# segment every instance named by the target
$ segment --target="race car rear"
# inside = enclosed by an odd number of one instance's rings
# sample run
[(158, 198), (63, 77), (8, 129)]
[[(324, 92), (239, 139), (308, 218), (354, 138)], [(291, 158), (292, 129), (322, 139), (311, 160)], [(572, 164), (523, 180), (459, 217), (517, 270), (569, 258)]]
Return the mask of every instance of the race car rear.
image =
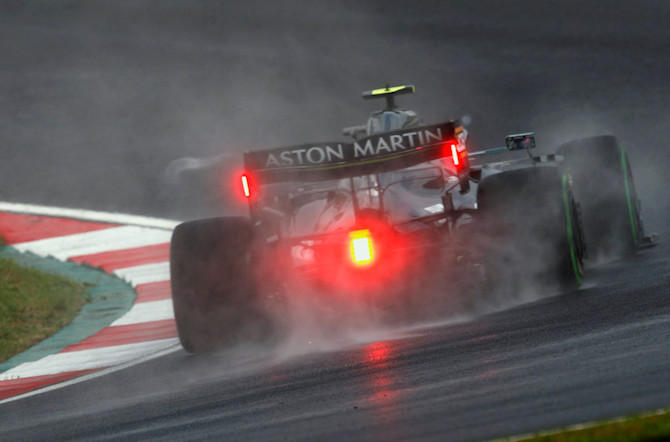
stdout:
[(316, 143), (244, 153), (245, 172), (240, 176), (239, 191), (249, 203), (249, 218), (220, 218), (184, 223), (175, 230), (172, 243), (171, 274), (175, 315), (182, 345), (191, 352), (205, 351), (235, 339), (249, 323), (267, 314), (267, 300), (289, 296), (296, 286), (309, 286), (322, 296), (353, 296), (373, 302), (392, 299), (391, 292), (403, 292), (407, 298), (411, 283), (436, 274), (445, 274), (445, 248), (450, 248), (449, 234), (453, 225), (447, 218), (455, 213), (452, 193), (461, 194), (469, 186), (467, 153), (463, 128), (455, 121), (435, 125), (406, 127), (358, 138), (351, 142)]
[[(413, 86), (388, 87), (363, 93), (364, 98), (385, 98), (387, 107), (372, 114), (367, 124), (344, 130), (354, 141), (311, 143), (244, 153), (244, 171), (239, 178), (239, 192), (249, 205), (249, 217), (224, 217), (183, 223), (174, 230), (171, 248), (171, 276), (174, 311), (181, 344), (190, 352), (203, 352), (250, 337), (273, 335), (275, 319), (288, 315), (278, 305), (301, 290), (330, 301), (352, 301), (405, 307), (416, 298), (435, 315), (438, 305), (427, 299), (429, 283), (441, 300), (451, 291), (466, 297), (477, 291), (485, 293), (507, 279), (513, 289), (520, 281), (533, 280), (570, 290), (583, 282), (587, 246), (594, 250), (613, 250), (612, 242), (629, 251), (655, 244), (658, 237), (645, 235), (631, 169), (625, 152), (611, 136), (580, 140), (561, 146), (558, 155), (532, 156), (536, 138), (530, 133), (507, 136), (506, 146), (470, 154), (466, 148), (467, 132), (458, 121), (422, 126), (414, 112), (397, 108), (394, 96), (415, 91)], [(492, 163), (482, 162), (488, 156), (512, 151), (521, 152), (521, 158)], [(613, 190), (605, 195), (593, 188), (593, 172)], [(596, 208), (584, 211), (574, 195), (580, 194)], [(599, 216), (606, 209), (612, 213), (612, 223)], [(604, 154), (608, 162), (597, 163)], [(587, 162), (597, 168), (584, 169)], [(587, 231), (582, 227), (585, 214)]]
[(245, 154), (245, 172), (241, 178), (241, 189), (249, 203), (251, 216), (261, 241), (284, 249), (290, 273), (329, 289), (370, 292), (396, 286), (425, 272), (443, 247), (450, 225), (446, 220), (444, 201), (452, 190), (456, 192), (463, 187), (459, 172), (466, 178), (467, 153), (457, 135), (462, 129), (457, 123), (449, 122), (438, 125), (396, 130), (358, 139), (351, 143), (310, 144)]

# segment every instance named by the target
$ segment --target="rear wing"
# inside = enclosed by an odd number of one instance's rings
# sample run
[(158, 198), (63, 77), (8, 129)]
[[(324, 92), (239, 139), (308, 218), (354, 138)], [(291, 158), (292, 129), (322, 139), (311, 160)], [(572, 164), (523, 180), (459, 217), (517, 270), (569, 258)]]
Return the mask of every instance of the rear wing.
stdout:
[(244, 163), (246, 171), (252, 174), (257, 181), (264, 183), (298, 180), (303, 181), (316, 181), (349, 177), (392, 171), (447, 156), (452, 155), (451, 144), (458, 145), (457, 136), (464, 129), (458, 124), (452, 121), (440, 124), (397, 130), (363, 138), (350, 143), (337, 142), (306, 144), (244, 153)]

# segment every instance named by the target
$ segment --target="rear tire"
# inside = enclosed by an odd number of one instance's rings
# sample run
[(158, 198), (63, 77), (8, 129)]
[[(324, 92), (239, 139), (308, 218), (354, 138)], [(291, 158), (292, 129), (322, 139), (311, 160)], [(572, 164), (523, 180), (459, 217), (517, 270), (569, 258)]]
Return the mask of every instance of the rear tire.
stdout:
[(194, 353), (206, 352), (227, 344), (231, 344), (256, 335), (262, 330), (264, 324), (257, 303), (257, 291), (253, 272), (252, 255), (253, 227), (247, 218), (230, 217), (208, 219), (183, 223), (177, 226), (172, 235), (170, 261), (172, 296), (177, 330), (182, 346), (188, 351)]
[(510, 281), (516, 284), (520, 277), (528, 277), (546, 284), (557, 285), (563, 290), (574, 289), (582, 283), (584, 275), (583, 262), (585, 251), (583, 244), (578, 206), (574, 201), (569, 177), (560, 173), (557, 167), (535, 167), (507, 171), (486, 177), (478, 187), (478, 211), (488, 243), (489, 263), (495, 268), (493, 279), (502, 274), (511, 275)]
[(583, 215), (585, 235), (589, 253), (594, 258), (615, 258), (629, 255), (639, 248), (644, 238), (644, 230), (640, 214), (640, 204), (636, 191), (632, 171), (625, 151), (614, 136), (598, 136), (576, 140), (562, 145), (557, 149), (557, 153), (565, 156), (564, 169), (572, 175), (575, 186), (575, 197), (584, 206)]

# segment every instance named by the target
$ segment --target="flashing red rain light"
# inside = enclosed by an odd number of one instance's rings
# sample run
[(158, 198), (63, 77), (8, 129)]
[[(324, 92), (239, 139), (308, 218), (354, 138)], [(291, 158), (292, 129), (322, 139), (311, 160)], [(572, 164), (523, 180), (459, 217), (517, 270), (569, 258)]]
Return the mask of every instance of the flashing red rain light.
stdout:
[(444, 147), (449, 150), (447, 155), (450, 155), (454, 166), (456, 170), (460, 172), (467, 169), (468, 167), (467, 153), (464, 146), (460, 145), (455, 142), (450, 142)]
[(360, 265), (371, 263), (374, 257), (372, 242), (369, 229), (368, 229), (349, 232), (352, 258), (354, 263)]
[(451, 152), (453, 161), (455, 166), (459, 166), (460, 162), (459, 161), (459, 154), (458, 156), (457, 148), (455, 144), (451, 144)]
[(251, 193), (250, 188), (249, 179), (245, 173), (241, 177), (243, 191), (244, 195), (247, 199), (251, 197)]

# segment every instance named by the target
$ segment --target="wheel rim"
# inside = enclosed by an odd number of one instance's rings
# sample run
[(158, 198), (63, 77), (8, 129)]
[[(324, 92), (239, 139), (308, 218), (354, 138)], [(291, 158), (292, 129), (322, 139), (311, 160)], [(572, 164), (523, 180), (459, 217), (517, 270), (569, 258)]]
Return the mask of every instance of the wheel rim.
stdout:
[(569, 246), (570, 258), (573, 273), (577, 284), (582, 284), (583, 280), (583, 268), (577, 253), (575, 242), (574, 219), (573, 221), (571, 206), (571, 200), (569, 190), (569, 179), (567, 174), (563, 174), (562, 178), (563, 198), (566, 216), (567, 238)]
[(623, 173), (625, 190), (630, 224), (633, 240), (634, 247), (639, 247), (639, 237), (638, 233), (639, 229), (638, 221), (631, 190), (632, 186), (629, 179), (629, 168), (627, 158), (625, 151), (622, 146), (621, 151), (621, 165)]

